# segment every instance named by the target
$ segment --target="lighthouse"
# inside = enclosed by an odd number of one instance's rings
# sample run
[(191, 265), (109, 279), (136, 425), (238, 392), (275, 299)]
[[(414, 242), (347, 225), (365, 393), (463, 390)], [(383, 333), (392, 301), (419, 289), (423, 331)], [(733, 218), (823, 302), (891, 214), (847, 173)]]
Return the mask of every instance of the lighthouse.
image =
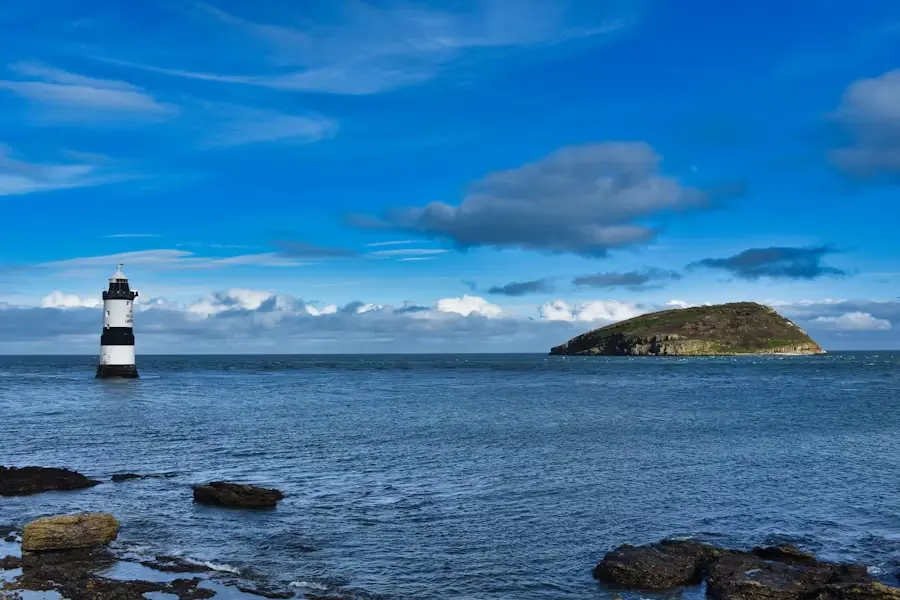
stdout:
[(101, 353), (96, 378), (137, 378), (138, 374), (135, 364), (133, 325), (133, 302), (139, 293), (130, 289), (128, 280), (121, 270), (122, 264), (118, 264), (116, 272), (109, 280), (108, 290), (103, 292), (103, 329), (101, 337)]

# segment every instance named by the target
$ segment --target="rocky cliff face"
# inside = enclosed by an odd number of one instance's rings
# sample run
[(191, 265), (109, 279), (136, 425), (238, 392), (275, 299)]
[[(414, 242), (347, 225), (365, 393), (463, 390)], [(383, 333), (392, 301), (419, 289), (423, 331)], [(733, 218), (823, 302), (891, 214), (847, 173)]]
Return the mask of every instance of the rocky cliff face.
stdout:
[(825, 352), (802, 329), (767, 306), (748, 302), (670, 310), (644, 315), (585, 333), (551, 349), (552, 355), (681, 356), (697, 356), (751, 354), (820, 354)]

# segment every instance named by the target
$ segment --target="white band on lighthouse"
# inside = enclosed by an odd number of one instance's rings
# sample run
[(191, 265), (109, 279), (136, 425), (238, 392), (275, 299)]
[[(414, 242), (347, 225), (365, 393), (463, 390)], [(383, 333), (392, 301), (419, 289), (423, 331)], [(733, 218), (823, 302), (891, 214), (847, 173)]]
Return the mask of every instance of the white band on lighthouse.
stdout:
[(133, 301), (139, 294), (130, 289), (128, 280), (122, 272), (120, 263), (116, 272), (109, 280), (109, 289), (103, 292), (103, 328), (101, 338), (101, 346), (100, 359), (96, 375), (99, 378), (119, 377), (124, 378), (137, 378), (138, 374), (135, 364), (133, 325)]

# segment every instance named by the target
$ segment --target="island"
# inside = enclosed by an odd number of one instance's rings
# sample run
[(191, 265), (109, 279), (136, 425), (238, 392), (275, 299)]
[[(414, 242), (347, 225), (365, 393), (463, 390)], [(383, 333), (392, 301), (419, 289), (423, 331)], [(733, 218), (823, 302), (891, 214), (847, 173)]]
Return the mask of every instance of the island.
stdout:
[(776, 312), (773, 308), (753, 302), (732, 303), (667, 310), (646, 314), (587, 332), (551, 349), (550, 355), (601, 356), (713, 356), (751, 354), (785, 354), (798, 355), (825, 354), (824, 350), (799, 327)]

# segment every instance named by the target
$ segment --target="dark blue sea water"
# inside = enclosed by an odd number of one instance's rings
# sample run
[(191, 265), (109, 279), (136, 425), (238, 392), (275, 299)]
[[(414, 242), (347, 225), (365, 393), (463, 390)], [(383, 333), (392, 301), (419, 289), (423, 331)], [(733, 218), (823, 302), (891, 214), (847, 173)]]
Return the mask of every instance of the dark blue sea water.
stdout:
[[(93, 357), (0, 357), (0, 465), (67, 466), (104, 479), (116, 471), (175, 472), (175, 477), (102, 485), (89, 490), (0, 500), (0, 523), (19, 523), (42, 514), (86, 510), (110, 510), (123, 522), (119, 545), (135, 552), (180, 553), (283, 583), (302, 582), (299, 592), (324, 589), (407, 599), (602, 599), (612, 595), (592, 580), (590, 570), (605, 551), (624, 542), (645, 543), (669, 536), (692, 536), (732, 546), (791, 540), (828, 558), (862, 561), (890, 573), (900, 561), (900, 353), (846, 353), (816, 357), (681, 359), (506, 356), (139, 357), (142, 380), (95, 381)], [(237, 480), (279, 487), (289, 494), (276, 511), (251, 513), (195, 506), (190, 485), (214, 479)]]

